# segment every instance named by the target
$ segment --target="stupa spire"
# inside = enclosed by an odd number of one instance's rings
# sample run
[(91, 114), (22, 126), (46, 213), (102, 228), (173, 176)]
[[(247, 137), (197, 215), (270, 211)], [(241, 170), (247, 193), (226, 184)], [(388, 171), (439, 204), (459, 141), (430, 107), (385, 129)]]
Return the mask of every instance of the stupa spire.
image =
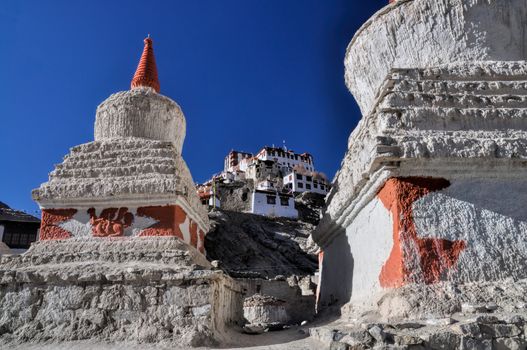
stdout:
[(139, 62), (138, 66), (131, 83), (131, 88), (133, 89), (139, 87), (152, 87), (155, 91), (159, 93), (160, 87), (154, 53), (153, 48), (153, 44), (152, 40), (148, 34), (148, 37), (144, 39), (144, 49)]

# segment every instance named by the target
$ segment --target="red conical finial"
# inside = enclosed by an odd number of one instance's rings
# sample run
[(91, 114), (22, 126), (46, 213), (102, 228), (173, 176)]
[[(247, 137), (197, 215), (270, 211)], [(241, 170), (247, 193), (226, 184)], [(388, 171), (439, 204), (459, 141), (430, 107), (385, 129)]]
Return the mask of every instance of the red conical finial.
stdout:
[(152, 41), (149, 35), (144, 41), (144, 49), (139, 62), (138, 66), (131, 83), (131, 88), (133, 89), (139, 87), (150, 87), (159, 93), (160, 87), (153, 49)]

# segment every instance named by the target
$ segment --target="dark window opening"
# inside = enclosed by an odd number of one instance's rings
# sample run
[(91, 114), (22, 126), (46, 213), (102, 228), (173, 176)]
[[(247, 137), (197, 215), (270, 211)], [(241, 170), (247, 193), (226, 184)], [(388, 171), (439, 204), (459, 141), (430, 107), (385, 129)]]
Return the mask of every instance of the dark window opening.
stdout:
[(247, 199), (247, 194), (248, 193), (244, 192), (241, 197), (242, 201), (246, 201)]
[(37, 223), (10, 222), (7, 222), (4, 227), (4, 232), (3, 236), (2, 241), (11, 248), (20, 249), (28, 249), (31, 243), (37, 241), (37, 235), (39, 224)]
[(306, 184), (306, 189), (311, 189), (311, 184)]
[(280, 197), (280, 200), (281, 206), (289, 206), (289, 198), (285, 197)]
[(272, 204), (272, 205), (276, 204), (276, 197), (274, 196), (269, 196), (268, 194), (267, 199), (267, 204)]
[(310, 176), (306, 176), (306, 181), (312, 182), (310, 181), (312, 181), (312, 177)]
[(299, 188), (303, 188), (303, 183), (299, 182), (297, 184), (298, 189)]
[(302, 180), (303, 178), (301, 174), (297, 174), (296, 176), (298, 180)]

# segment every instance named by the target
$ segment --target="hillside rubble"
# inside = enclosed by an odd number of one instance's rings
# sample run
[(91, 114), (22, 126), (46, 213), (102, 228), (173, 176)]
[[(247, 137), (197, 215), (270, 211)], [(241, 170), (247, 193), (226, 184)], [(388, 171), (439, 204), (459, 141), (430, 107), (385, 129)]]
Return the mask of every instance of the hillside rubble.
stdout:
[(325, 205), (325, 196), (323, 195), (311, 192), (304, 192), (295, 197), (295, 207), (298, 211), (299, 216), (299, 220), (305, 222), (310, 223), (316, 226), (319, 222), (321, 217), (321, 213)]
[(527, 345), (527, 334), (525, 328), (527, 324), (527, 313), (524, 308), (510, 312), (493, 311), (484, 307), (469, 310), (454, 314), (450, 317), (396, 322), (357, 322), (347, 323), (340, 321), (322, 326), (310, 328), (309, 332), (311, 337), (321, 343), (319, 348), (324, 349), (525, 349)]
[(271, 218), (252, 214), (221, 210), (215, 210), (208, 214), (211, 222), (211, 230), (206, 237), (205, 246), (207, 253), (207, 258), (212, 261), (217, 260), (220, 268), (233, 277), (272, 278), (295, 275), (305, 276), (314, 274), (318, 267), (317, 255), (318, 248), (311, 239), (310, 234), (314, 228), (313, 224), (306, 222), (283, 218)]
[(216, 187), (216, 194), (221, 202), (221, 208), (225, 210), (236, 211), (238, 212), (249, 211), (251, 206), (251, 194), (254, 189), (254, 182), (249, 179), (241, 181), (236, 181), (228, 183), (224, 182), (218, 183)]

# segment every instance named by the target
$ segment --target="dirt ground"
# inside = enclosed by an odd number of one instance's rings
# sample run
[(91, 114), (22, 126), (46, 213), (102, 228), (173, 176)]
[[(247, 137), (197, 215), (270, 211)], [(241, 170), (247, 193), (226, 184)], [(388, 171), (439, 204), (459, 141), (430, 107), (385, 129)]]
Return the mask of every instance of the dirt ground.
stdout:
[[(322, 349), (323, 345), (315, 340), (308, 337), (308, 328), (300, 327), (296, 327), (287, 330), (281, 331), (270, 332), (257, 335), (251, 335), (236, 333), (231, 334), (233, 341), (236, 345), (226, 345), (217, 347), (203, 348), (190, 348), (198, 350), (240, 349), (251, 350), (313, 350)], [(77, 341), (73, 342), (69, 342), (42, 344), (24, 344), (6, 347), (6, 349), (15, 350), (170, 350), (182, 350), (187, 348), (175, 348), (173, 344), (147, 344), (125, 343), (105, 343), (89, 341)]]

